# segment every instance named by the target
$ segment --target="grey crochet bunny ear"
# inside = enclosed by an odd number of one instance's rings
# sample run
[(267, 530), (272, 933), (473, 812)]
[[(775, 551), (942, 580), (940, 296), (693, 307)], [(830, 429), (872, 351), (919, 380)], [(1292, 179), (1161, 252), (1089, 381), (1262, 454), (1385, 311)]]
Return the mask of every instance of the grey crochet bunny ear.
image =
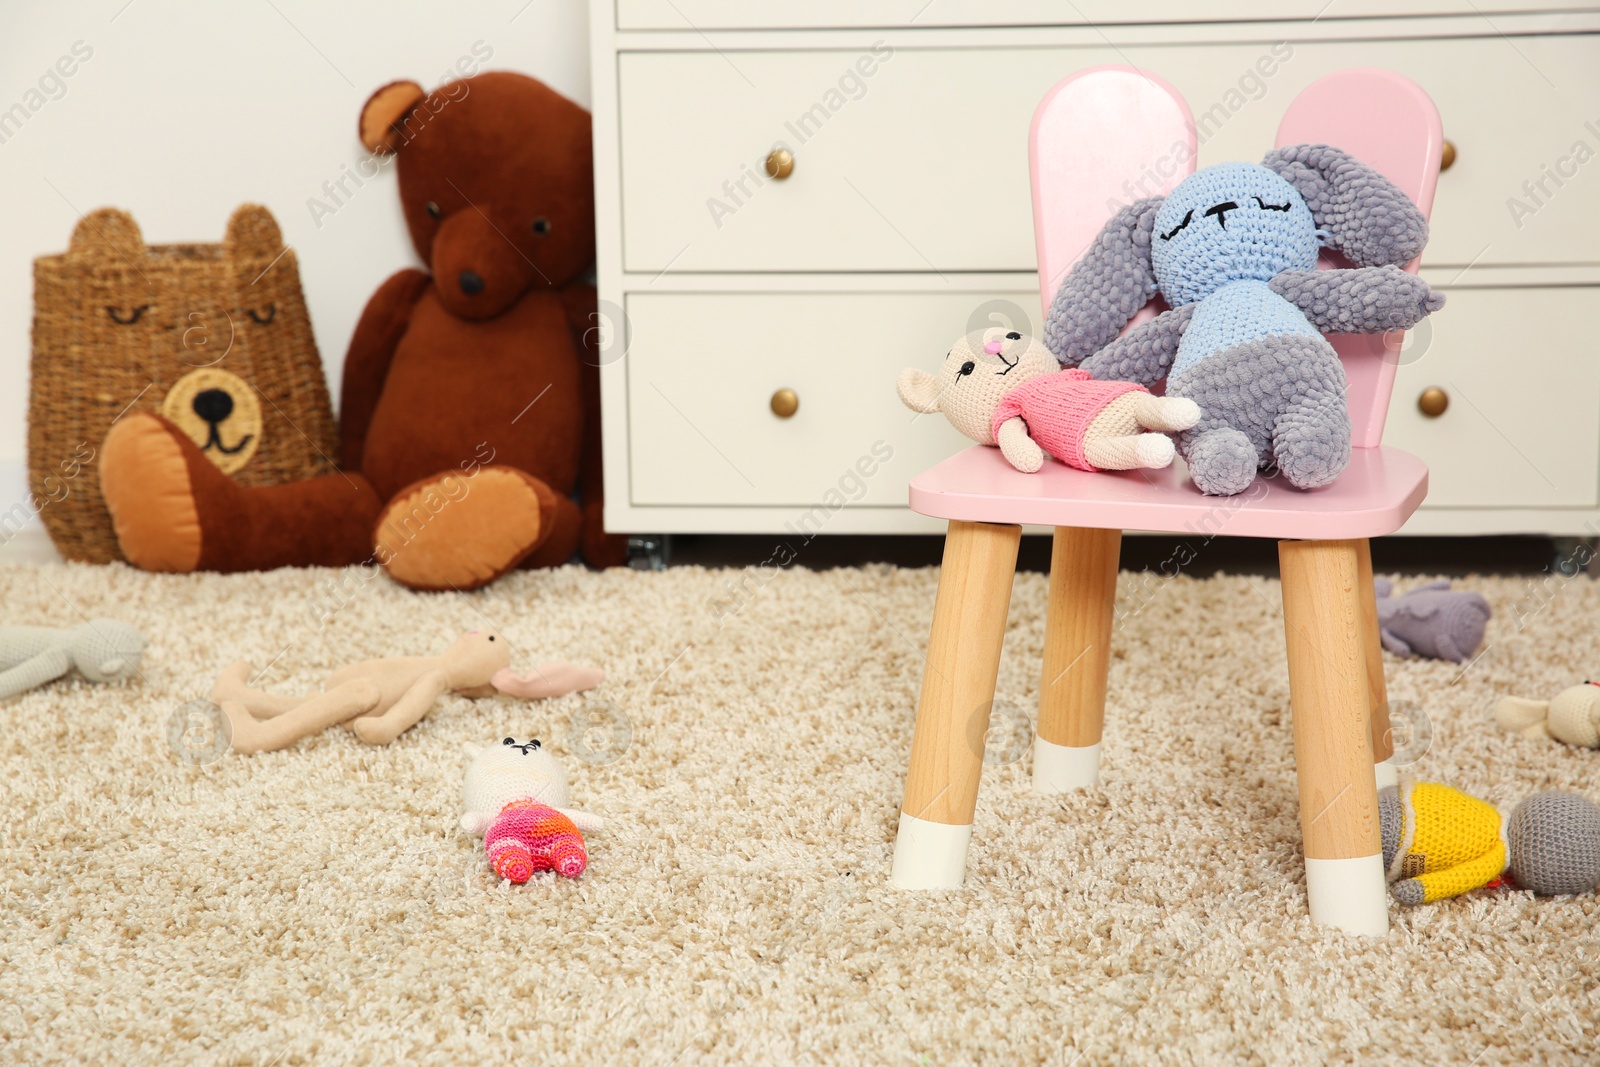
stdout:
[(1062, 364), (1073, 367), (1115, 339), (1125, 325), (1155, 294), (1156, 282), (1151, 260), (1151, 238), (1156, 213), (1165, 198), (1157, 197), (1136, 202), (1118, 211), (1106, 224), (1089, 249), (1061, 283), (1046, 317), (1044, 336), (1046, 346)]
[(1322, 144), (1281, 147), (1266, 154), (1262, 163), (1290, 182), (1305, 200), (1318, 226), (1328, 234), (1328, 246), (1343, 254), (1359, 266), (1404, 265), (1419, 255), (1428, 241), (1428, 225), (1422, 213), (1401, 190), (1368, 165), (1340, 149)]

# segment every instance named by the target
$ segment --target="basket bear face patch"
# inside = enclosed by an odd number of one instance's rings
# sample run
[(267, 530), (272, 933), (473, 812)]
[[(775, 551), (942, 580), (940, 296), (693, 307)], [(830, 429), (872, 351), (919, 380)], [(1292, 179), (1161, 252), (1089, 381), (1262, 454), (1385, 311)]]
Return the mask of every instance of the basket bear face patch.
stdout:
[[(232, 213), (221, 242), (148, 245), (131, 215), (115, 208), (98, 208), (78, 220), (65, 253), (36, 258), (29, 436), (30, 488), (39, 500), (49, 495), (66, 460), (96, 453), (114, 421), (130, 411), (158, 412), (177, 425), (217, 468), (245, 486), (279, 485), (329, 473), (337, 446), (336, 428), (294, 255), (266, 208), (245, 203)], [(57, 491), (42, 519), (59, 549), (70, 559), (104, 563), (121, 557), (100, 489), (97, 464), (85, 462), (66, 496)]]
[(237, 376), (218, 367), (205, 367), (186, 374), (173, 385), (162, 402), (161, 413), (183, 431), (219, 469), (230, 474), (243, 468), (254, 456), (261, 443), (263, 424), (260, 406), (253, 388)]

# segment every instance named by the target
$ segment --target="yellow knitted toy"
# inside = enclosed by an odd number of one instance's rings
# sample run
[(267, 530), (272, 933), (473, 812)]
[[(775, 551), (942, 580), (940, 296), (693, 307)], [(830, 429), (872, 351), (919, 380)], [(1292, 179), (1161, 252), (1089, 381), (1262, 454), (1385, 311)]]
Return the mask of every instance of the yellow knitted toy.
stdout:
[(1546, 895), (1587, 892), (1600, 883), (1600, 810), (1583, 796), (1551, 790), (1525, 799), (1508, 818), (1488, 803), (1441, 784), (1405, 780), (1379, 792), (1380, 830), (1384, 860), (1393, 895), (1404, 904), (1428, 903), (1499, 883), (1503, 874), (1512, 885)]

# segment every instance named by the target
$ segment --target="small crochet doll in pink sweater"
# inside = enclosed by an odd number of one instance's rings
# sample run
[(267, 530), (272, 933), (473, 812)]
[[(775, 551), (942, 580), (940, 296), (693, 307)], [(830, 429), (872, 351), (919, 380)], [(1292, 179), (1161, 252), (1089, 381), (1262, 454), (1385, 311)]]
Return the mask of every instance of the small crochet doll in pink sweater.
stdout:
[(459, 824), (470, 833), (483, 834), (487, 859), (497, 875), (515, 884), (525, 884), (536, 872), (553, 871), (564, 877), (577, 878), (588, 866), (584, 832), (596, 832), (604, 826), (601, 818), (568, 807), (568, 787), (563, 768), (535, 739), (522, 743), (508, 736), (499, 745), (481, 746), (470, 743), (462, 747), (471, 760), (464, 779), (464, 808)]
[(1006, 458), (1017, 470), (1030, 474), (1042, 468), (1045, 452), (1070, 466), (1086, 471), (1165, 467), (1171, 463), (1176, 449), (1167, 433), (1189, 429), (1199, 421), (1200, 410), (1193, 400), (1157, 397), (1135, 383), (1095, 380), (1079, 369), (1064, 370), (1043, 344), (1016, 331), (993, 328), (961, 337), (947, 355), (937, 376), (912, 367), (903, 372), (898, 381), (899, 396), (907, 406), (922, 413), (943, 412), (954, 427), (982, 445), (998, 445)]

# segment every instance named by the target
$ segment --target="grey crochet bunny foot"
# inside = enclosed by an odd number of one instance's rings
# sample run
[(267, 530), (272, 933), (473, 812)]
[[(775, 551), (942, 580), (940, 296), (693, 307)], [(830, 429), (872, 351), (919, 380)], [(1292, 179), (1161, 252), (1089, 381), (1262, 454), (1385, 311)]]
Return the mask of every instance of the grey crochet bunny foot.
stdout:
[[(1273, 451), (1277, 466), (1286, 480), (1301, 490), (1319, 488), (1333, 482), (1348, 465), (1351, 454), (1351, 423), (1342, 391), (1335, 393), (1331, 387), (1314, 393), (1279, 416), (1273, 441)], [(1304, 386), (1309, 392), (1322, 383), (1307, 382)]]
[(1238, 429), (1222, 427), (1185, 435), (1180, 440), (1192, 480), (1207, 495), (1231, 496), (1243, 492), (1255, 478), (1259, 464), (1258, 454), (1247, 436)]

